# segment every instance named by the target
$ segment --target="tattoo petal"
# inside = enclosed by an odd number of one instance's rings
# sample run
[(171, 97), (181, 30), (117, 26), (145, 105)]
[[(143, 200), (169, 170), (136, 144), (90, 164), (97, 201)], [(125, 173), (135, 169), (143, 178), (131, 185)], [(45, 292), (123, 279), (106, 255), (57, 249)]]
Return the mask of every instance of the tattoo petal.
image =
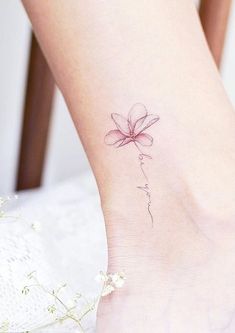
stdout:
[(146, 107), (142, 104), (140, 103), (136, 103), (131, 109), (129, 113), (128, 118), (132, 132), (138, 129), (142, 124), (143, 123), (145, 118), (147, 115), (147, 111)]
[(115, 113), (113, 113), (112, 112), (111, 117), (115, 124), (117, 128), (121, 133), (125, 135), (129, 135), (130, 133), (130, 129), (128, 120), (124, 117), (119, 114)]
[(142, 123), (141, 127), (138, 130), (136, 134), (140, 134), (141, 133), (151, 126), (158, 121), (159, 121), (160, 117), (155, 115), (147, 115)]
[(121, 147), (133, 141), (133, 138), (129, 137), (127, 137), (117, 146), (120, 147)]
[(122, 131), (116, 130), (112, 130), (108, 132), (105, 137), (104, 140), (107, 145), (116, 145), (114, 144), (121, 142), (119, 141), (123, 141), (126, 137), (123, 133), (120, 132)]
[(150, 134), (143, 133), (138, 134), (135, 138), (135, 141), (142, 145), (143, 146), (151, 146), (153, 144), (153, 140), (152, 136), (148, 135)]

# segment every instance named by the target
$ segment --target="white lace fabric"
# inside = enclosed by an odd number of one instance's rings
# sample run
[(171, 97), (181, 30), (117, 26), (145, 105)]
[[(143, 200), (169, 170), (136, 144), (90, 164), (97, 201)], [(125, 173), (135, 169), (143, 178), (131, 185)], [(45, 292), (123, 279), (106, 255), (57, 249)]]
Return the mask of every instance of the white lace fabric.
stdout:
[[(66, 299), (79, 292), (91, 299), (98, 294), (100, 286), (93, 279), (100, 270), (105, 270), (106, 262), (106, 249), (104, 225), (96, 186), (93, 178), (89, 173), (76, 179), (72, 179), (47, 190), (39, 190), (20, 194), (18, 199), (8, 213), (11, 217), (20, 214), (22, 218), (16, 219), (7, 218), (0, 221), (0, 327), (5, 321), (9, 323), (8, 332), (15, 333), (29, 331), (52, 322), (53, 315), (48, 312), (48, 306), (52, 304), (52, 297), (37, 287), (30, 288), (30, 292), (26, 295), (22, 295), (22, 290), (25, 285), (30, 285), (27, 275), (36, 270), (37, 277), (41, 284), (51, 290), (62, 283), (68, 283), (63, 296)], [(73, 321), (67, 321), (62, 325), (53, 326), (40, 331), (47, 332), (75, 332), (75, 327)], [(94, 314), (85, 322), (89, 332), (94, 331)], [(37, 233), (30, 225), (38, 220), (41, 225), (41, 231)]]

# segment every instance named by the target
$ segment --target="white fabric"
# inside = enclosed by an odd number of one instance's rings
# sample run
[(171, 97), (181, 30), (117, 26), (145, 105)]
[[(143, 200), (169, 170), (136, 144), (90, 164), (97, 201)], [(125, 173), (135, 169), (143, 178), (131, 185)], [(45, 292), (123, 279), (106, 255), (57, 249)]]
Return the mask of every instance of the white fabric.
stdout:
[[(31, 272), (35, 270), (38, 278), (43, 285), (50, 289), (54, 288), (60, 283), (66, 282), (68, 286), (62, 297), (67, 300), (78, 291), (90, 299), (98, 294), (100, 287), (94, 280), (99, 271), (106, 269), (106, 249), (104, 223), (100, 207), (98, 194), (93, 176), (86, 174), (76, 179), (72, 179), (48, 190), (39, 190), (22, 193), (14, 203), (8, 214), (14, 216), (20, 213), (24, 221), (20, 219), (16, 220), (8, 218), (0, 221), (0, 325), (7, 320), (10, 324), (9, 332), (23, 332), (46, 324), (52, 320), (53, 316), (47, 310), (48, 305), (53, 303), (51, 297), (38, 288), (30, 289), (29, 295), (22, 295), (21, 291), (25, 285), (30, 284), (26, 277)], [(50, 332), (75, 332), (73, 323), (68, 321), (63, 324), (43, 331)], [(85, 324), (89, 332), (94, 332), (94, 315), (90, 317)], [(40, 221), (42, 230), (37, 234), (30, 226), (35, 221)]]

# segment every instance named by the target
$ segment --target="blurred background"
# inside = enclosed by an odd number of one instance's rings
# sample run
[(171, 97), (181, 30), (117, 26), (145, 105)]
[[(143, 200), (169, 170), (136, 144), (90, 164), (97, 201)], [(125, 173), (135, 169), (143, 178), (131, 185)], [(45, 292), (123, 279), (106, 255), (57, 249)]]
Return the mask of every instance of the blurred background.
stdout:
[[(20, 140), (22, 124), (25, 93), (26, 84), (31, 33), (30, 23), (20, 1), (16, 0), (0, 1), (0, 39), (1, 43), (0, 82), (0, 185), (0, 194), (7, 194), (15, 189)], [(47, 150), (45, 166), (43, 176), (43, 185), (50, 185), (67, 178), (79, 174), (88, 168), (88, 163), (63, 99), (59, 91), (56, 91), (53, 106), (51, 125)]]
[[(0, 182), (0, 195), (10, 193), (15, 189), (17, 169), (22, 123), (29, 54), (31, 35), (30, 24), (28, 19), (20, 2), (16, 0), (0, 1), (0, 48), (1, 52), (0, 73)], [(86, 171), (89, 167), (86, 157), (60, 92), (57, 89), (54, 100), (50, 131), (42, 182), (42, 186), (48, 186)], [(234, 44), (235, 38), (235, 7), (233, 3), (229, 21), (224, 53), (221, 68), (222, 78), (228, 94), (235, 106), (235, 48)]]

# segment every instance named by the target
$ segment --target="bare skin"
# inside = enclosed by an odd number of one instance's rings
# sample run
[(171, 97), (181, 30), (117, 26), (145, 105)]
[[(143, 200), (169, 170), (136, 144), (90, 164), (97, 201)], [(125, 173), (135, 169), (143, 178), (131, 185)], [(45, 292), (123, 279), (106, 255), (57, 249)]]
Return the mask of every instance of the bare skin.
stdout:
[[(151, 0), (146, 3), (142, 0), (101, 1), (63, 0), (44, 1), (24, 0), (24, 4), (43, 49), (66, 101), (86, 151), (98, 183), (107, 231), (109, 272), (124, 271), (127, 277), (126, 286), (101, 301), (98, 311), (97, 333), (140, 333), (144, 332), (183, 333), (229, 333), (235, 330), (233, 319), (235, 311), (235, 174), (235, 113), (227, 97), (203, 36), (196, 10), (191, 1)], [(110, 114), (117, 113), (125, 117), (132, 106), (138, 102), (143, 103), (151, 114), (160, 115), (160, 121), (146, 130), (153, 139), (153, 145), (144, 147), (144, 151), (153, 158), (145, 161), (145, 168), (151, 188), (151, 209), (154, 219), (152, 227), (146, 207), (145, 193), (137, 188), (143, 181), (135, 145), (131, 143), (117, 149), (104, 143), (105, 136), (113, 127)]]

